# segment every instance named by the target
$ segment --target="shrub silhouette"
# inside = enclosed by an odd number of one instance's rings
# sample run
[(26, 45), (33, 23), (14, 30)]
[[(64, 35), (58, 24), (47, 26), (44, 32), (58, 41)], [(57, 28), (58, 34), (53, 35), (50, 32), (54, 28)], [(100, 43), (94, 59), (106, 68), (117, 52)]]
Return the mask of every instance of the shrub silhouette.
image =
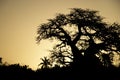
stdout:
[(1, 65), (0, 68), (0, 80), (20, 80), (27, 79), (32, 80), (33, 78), (34, 72), (30, 67), (29, 69), (27, 65), (22, 66), (19, 64), (10, 64), (8, 65)]

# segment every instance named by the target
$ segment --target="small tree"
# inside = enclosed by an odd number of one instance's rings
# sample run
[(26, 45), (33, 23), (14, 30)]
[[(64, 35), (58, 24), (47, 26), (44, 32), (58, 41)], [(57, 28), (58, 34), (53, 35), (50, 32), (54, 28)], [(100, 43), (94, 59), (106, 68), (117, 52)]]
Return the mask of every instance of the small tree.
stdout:
[(67, 49), (65, 45), (57, 45), (57, 47), (53, 47), (55, 48), (49, 52), (51, 52), (50, 57), (51, 60), (54, 65), (63, 66), (61, 67), (65, 66), (63, 67), (68, 66), (69, 66), (73, 59), (72, 53), (70, 52), (69, 47)]
[(46, 57), (42, 58), (41, 59), (42, 62), (37, 66), (41, 66), (41, 69), (45, 69), (50, 68), (51, 64), (50, 60)]
[(0, 65), (2, 65), (2, 58), (0, 56)]

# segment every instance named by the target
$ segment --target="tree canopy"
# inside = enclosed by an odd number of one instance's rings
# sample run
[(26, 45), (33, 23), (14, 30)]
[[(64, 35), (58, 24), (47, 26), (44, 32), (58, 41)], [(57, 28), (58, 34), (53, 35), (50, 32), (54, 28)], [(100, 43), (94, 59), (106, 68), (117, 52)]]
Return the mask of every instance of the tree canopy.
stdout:
[[(67, 54), (68, 54), (69, 51), (71, 54), (74, 65), (77, 66), (82, 64), (87, 65), (96, 65), (101, 64), (101, 61), (104, 62), (108, 61), (102, 61), (104, 60), (102, 55), (104, 54), (119, 54), (120, 52), (120, 44), (119, 46), (120, 40), (120, 26), (118, 23), (108, 24), (107, 23), (103, 21), (103, 17), (100, 16), (98, 11), (94, 10), (77, 8), (72, 8), (69, 14), (58, 14), (56, 17), (52, 19), (48, 19), (48, 22), (40, 25), (37, 32), (38, 35), (36, 40), (39, 42), (42, 40), (47, 39), (55, 39), (61, 42), (57, 45), (54, 47), (60, 48), (61, 52), (60, 53), (62, 53), (66, 50), (64, 49), (61, 50), (61, 47), (59, 46), (64, 45), (62, 48), (65, 47), (65, 48), (69, 47), (70, 49), (68, 50), (71, 50), (64, 53)], [(56, 53), (54, 54), (58, 54), (60, 52)], [(111, 56), (109, 55), (109, 60)]]

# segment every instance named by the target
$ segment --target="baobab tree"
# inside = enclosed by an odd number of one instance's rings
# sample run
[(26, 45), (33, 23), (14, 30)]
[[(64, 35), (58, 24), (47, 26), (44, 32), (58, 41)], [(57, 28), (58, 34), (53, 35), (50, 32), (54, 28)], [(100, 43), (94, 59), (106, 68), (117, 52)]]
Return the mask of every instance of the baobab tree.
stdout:
[(120, 25), (116, 24), (109, 25), (103, 21), (103, 17), (101, 17), (98, 13), (98, 11), (87, 9), (76, 8), (72, 8), (69, 14), (59, 14), (54, 18), (52, 19), (48, 19), (48, 22), (40, 25), (37, 32), (38, 36), (37, 37), (37, 41), (39, 42), (44, 39), (55, 39), (61, 42), (60, 44), (56, 45), (56, 47), (61, 46), (59, 45), (64, 45), (69, 46), (73, 57), (73, 64), (75, 67), (80, 66), (84, 65), (82, 66), (95, 65), (93, 66), (101, 64), (99, 58), (98, 58), (100, 53), (104, 53), (104, 51), (108, 52), (109, 53), (112, 51), (119, 53), (120, 47), (119, 43), (120, 41), (120, 28), (119, 30)]

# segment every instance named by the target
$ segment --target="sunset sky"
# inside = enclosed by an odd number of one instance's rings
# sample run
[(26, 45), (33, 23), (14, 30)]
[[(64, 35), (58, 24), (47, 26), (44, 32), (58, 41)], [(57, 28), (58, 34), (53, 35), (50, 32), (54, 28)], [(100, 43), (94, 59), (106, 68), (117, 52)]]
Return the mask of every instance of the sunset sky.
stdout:
[(71, 7), (72, 8), (81, 8), (85, 9), (87, 8), (100, 11), (100, 15), (104, 17), (105, 17), (105, 21), (110, 22), (108, 23), (116, 22), (120, 23), (120, 12), (119, 5), (120, 1), (118, 0), (0, 0), (0, 57), (2, 57), (4, 62), (8, 62), (10, 64), (19, 63), (23, 65), (29, 65), (32, 69), (36, 69), (38, 64), (40, 63), (40, 58), (49, 54), (48, 50), (52, 49), (54, 42), (44, 41), (43, 41), (39, 44), (40, 45), (36, 44), (36, 35), (37, 29), (39, 25), (46, 22), (48, 18), (53, 18), (55, 17), (57, 13), (69, 13)]

